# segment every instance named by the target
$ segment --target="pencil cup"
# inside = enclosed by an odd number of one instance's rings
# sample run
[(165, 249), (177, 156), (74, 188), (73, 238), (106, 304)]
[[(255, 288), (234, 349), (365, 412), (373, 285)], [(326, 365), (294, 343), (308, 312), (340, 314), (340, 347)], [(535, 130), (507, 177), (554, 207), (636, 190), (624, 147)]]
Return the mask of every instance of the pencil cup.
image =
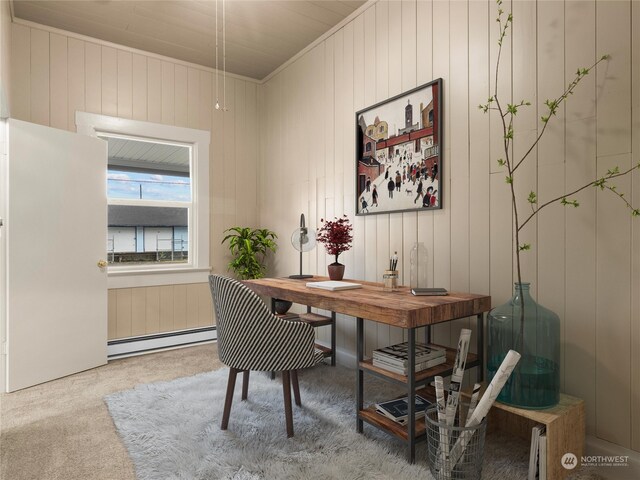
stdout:
[[(471, 427), (450, 426), (445, 423), (438, 422), (437, 408), (426, 411), (427, 454), (430, 471), (435, 480), (480, 480), (483, 461), (485, 433), (487, 420), (486, 418), (478, 425)], [(453, 465), (454, 460), (449, 458), (449, 452), (451, 452), (461, 436), (468, 438), (463, 452), (458, 461)], [(466, 408), (462, 409), (465, 413), (461, 418), (466, 418)]]
[(383, 277), (384, 283), (383, 291), (390, 292), (394, 291), (398, 289), (398, 276), (399, 272), (396, 270), (385, 270)]

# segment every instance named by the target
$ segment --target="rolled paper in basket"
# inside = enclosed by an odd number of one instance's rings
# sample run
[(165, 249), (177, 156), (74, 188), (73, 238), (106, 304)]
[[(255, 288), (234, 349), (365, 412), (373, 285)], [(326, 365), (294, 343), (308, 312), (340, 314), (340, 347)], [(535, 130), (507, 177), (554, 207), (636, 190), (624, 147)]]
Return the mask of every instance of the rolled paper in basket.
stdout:
[[(470, 427), (477, 426), (486, 416), (511, 374), (520, 359), (521, 355), (514, 350), (510, 350), (503, 361), (491, 382), (484, 393), (473, 413), (466, 423), (466, 427)], [(452, 449), (449, 456), (451, 469), (453, 469), (462, 456), (467, 445), (475, 431), (466, 431), (462, 432)]]
[(481, 387), (480, 383), (475, 383), (474, 385), (473, 392), (471, 397), (467, 414), (467, 422), (471, 418), (475, 409), (477, 405), (479, 394)]
[(439, 425), (440, 446), (443, 450), (441, 453), (443, 461), (449, 450), (449, 444), (447, 432), (443, 426), (445, 423), (445, 401), (443, 377), (439, 376), (434, 377), (436, 398), (437, 416)]

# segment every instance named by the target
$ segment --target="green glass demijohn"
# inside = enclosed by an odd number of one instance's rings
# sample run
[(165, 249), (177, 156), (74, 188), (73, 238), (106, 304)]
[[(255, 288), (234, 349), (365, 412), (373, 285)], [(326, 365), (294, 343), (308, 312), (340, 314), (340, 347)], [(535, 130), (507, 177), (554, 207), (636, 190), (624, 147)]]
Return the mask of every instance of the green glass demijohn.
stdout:
[(521, 359), (497, 399), (506, 404), (529, 409), (542, 409), (551, 407), (559, 403), (560, 371), (560, 321), (558, 316), (553, 312), (536, 303), (531, 296), (529, 290), (530, 284), (522, 282), (521, 289), (516, 282), (513, 297), (506, 303), (491, 310), (488, 316), (488, 341), (487, 360), (488, 378), (492, 379), (505, 356), (511, 348), (521, 354)]

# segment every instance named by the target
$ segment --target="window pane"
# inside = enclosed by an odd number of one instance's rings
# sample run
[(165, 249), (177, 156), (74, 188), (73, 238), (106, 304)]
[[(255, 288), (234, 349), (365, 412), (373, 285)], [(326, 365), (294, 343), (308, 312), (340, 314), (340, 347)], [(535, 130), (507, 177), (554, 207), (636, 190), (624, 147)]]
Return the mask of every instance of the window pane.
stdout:
[(108, 205), (108, 229), (107, 246), (109, 263), (116, 264), (131, 264), (184, 263), (188, 262), (188, 208), (136, 206), (124, 205)]
[(108, 198), (113, 199), (137, 199), (154, 200), (177, 201), (191, 201), (191, 185), (190, 178), (176, 176), (146, 173), (120, 171), (120, 170), (108, 168), (107, 185)]

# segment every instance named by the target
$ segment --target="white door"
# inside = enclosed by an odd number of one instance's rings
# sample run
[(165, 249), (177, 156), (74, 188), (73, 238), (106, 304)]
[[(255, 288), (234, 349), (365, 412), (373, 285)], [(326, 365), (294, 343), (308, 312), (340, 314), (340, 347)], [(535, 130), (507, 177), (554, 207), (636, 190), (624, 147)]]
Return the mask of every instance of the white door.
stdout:
[(107, 363), (107, 271), (98, 267), (98, 262), (106, 257), (106, 230), (107, 226), (106, 183), (107, 145), (104, 140), (11, 119), (8, 134), (7, 215), (5, 219), (7, 284), (7, 391), (13, 391), (98, 366)]

